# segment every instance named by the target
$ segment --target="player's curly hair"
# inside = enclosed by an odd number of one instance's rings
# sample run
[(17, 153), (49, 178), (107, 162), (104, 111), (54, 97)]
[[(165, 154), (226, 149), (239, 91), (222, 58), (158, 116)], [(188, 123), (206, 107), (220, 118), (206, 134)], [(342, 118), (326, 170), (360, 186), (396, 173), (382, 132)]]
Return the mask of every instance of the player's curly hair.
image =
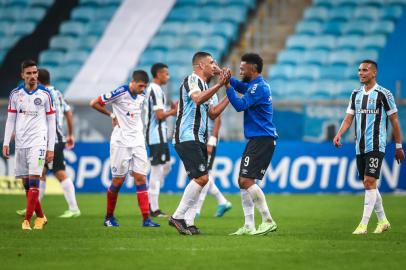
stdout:
[(263, 60), (258, 54), (254, 53), (246, 53), (241, 57), (241, 61), (244, 62), (254, 65), (258, 73), (261, 73), (263, 68)]

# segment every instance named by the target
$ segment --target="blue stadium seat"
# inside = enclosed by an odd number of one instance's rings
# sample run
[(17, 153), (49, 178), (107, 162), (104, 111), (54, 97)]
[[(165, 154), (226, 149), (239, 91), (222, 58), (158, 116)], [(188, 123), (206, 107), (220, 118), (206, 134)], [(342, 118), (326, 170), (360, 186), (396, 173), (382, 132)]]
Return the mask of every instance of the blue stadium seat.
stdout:
[(204, 21), (194, 21), (196, 22), (191, 22), (183, 25), (183, 33), (187, 35), (193, 34), (198, 35), (206, 35), (209, 33), (211, 29), (208, 28), (208, 23)]
[(355, 63), (359, 63), (364, 60), (367, 59), (373, 60), (376, 61), (378, 60), (378, 52), (375, 50), (361, 50), (363, 51), (358, 51), (354, 56), (354, 61)]
[[(178, 45), (175, 47), (173, 48), (192, 49), (196, 49), (201, 48), (206, 44), (210, 42), (206, 39), (202, 39), (201, 36), (195, 34), (193, 35), (189, 35), (183, 36), (178, 38)], [(215, 48), (216, 44), (213, 44), (213, 48)]]
[(317, 35), (321, 33), (322, 31), (322, 23), (315, 21), (301, 21), (296, 27), (296, 34), (301, 35)]
[(15, 21), (21, 20), (22, 14), (23, 16), (22, 9), (19, 7), (5, 7), (7, 8), (3, 8), (2, 11), (1, 20), (6, 21), (14, 22)]
[(341, 50), (343, 51), (335, 51), (330, 54), (330, 58), (329, 61), (331, 65), (351, 66), (352, 65), (354, 64), (354, 55), (357, 53), (346, 50)]
[(7, 36), (0, 39), (0, 50), (5, 50), (7, 51), (15, 45), (19, 39), (19, 37), (15, 36)]
[(324, 24), (323, 29), (323, 33), (325, 34), (329, 34), (338, 36), (342, 34), (342, 30), (343, 28), (344, 22), (338, 21), (328, 21)]
[(85, 33), (92, 35), (102, 36), (109, 22), (108, 20), (96, 20), (98, 21), (93, 21), (86, 24), (85, 29)]
[(81, 68), (82, 64), (69, 64), (61, 66), (57, 69), (61, 72), (57, 74), (59, 75), (54, 79), (61, 80), (71, 81), (77, 73)]
[(313, 87), (314, 91), (313, 95), (319, 99), (320, 98), (327, 99), (331, 99), (332, 97), (336, 92), (336, 81), (334, 80), (319, 80), (317, 81), (316, 81)]
[(191, 66), (191, 60), (195, 52), (195, 50), (191, 49), (180, 49), (176, 50), (172, 50), (167, 56), (167, 64), (171, 66), (174, 65), (180, 65)]
[(399, 19), (402, 15), (403, 10), (402, 6), (398, 5), (394, 5), (392, 6), (385, 6), (380, 9), (380, 18), (384, 20), (395, 20)]
[(28, 6), (28, 1), (26, 0), (9, 0), (7, 4), (7, 6), (12, 7), (24, 8)]
[(42, 52), (41, 52), (39, 56), (39, 61), (41, 65), (56, 66), (57, 66), (63, 62), (65, 54), (64, 52), (51, 50), (47, 50)]
[(198, 19), (199, 14), (199, 10), (195, 9), (196, 8), (182, 7), (175, 7), (169, 14), (167, 18), (168, 21), (178, 21), (182, 22), (187, 21), (194, 20)]
[(61, 25), (59, 33), (63, 35), (70, 36), (74, 36), (76, 37), (81, 35), (85, 33), (86, 29), (86, 27), (84, 23), (77, 21), (66, 21)]
[(320, 75), (320, 67), (316, 65), (301, 65), (294, 67), (294, 77), (295, 79), (304, 80), (315, 80), (319, 79)]
[(95, 20), (96, 16), (96, 12), (97, 10), (91, 7), (81, 7), (79, 6), (73, 10), (71, 17), (71, 19), (78, 21), (86, 22)]
[(54, 5), (55, 0), (30, 0), (30, 6), (35, 7), (40, 7), (47, 8), (51, 6), (53, 3)]
[(385, 0), (359, 0), (359, 4), (365, 6), (371, 6), (380, 7), (387, 3), (386, 2)]
[(284, 64), (295, 65), (301, 61), (303, 56), (303, 52), (298, 50), (285, 50), (278, 53), (277, 60), (278, 64)]
[(37, 7), (35, 8), (30, 8), (29, 11), (22, 13), (22, 20), (29, 21), (37, 23), (43, 19), (46, 13), (46, 9), (41, 7)]
[(313, 39), (316, 38), (311, 36), (305, 35), (292, 35), (294, 36), (290, 36), (287, 40), (286, 47), (289, 49), (298, 49), (305, 50), (306, 48), (310, 48), (312, 47)]
[(64, 59), (64, 65), (76, 64), (81, 65), (85, 62), (89, 55), (89, 52), (85, 50), (73, 50), (66, 52)]
[(35, 30), (36, 26), (37, 25), (33, 22), (28, 21), (25, 21), (15, 24), (13, 32), (14, 35), (21, 36), (27, 35), (31, 33)]
[(371, 31), (371, 22), (368, 22), (364, 20), (360, 20), (362, 21), (351, 21), (347, 23), (343, 26), (343, 33), (348, 34), (352, 34), (365, 35), (370, 33)]
[(317, 36), (313, 38), (312, 44), (312, 48), (317, 49), (332, 50), (335, 48), (336, 44), (336, 37), (331, 35), (323, 35), (321, 36)]
[(177, 47), (178, 43), (178, 36), (166, 35), (158, 35), (160, 36), (155, 36), (151, 41), (149, 45), (151, 48), (155, 48), (158, 49), (158, 48), (162, 49), (167, 50)]
[(234, 23), (228, 22), (218, 22), (208, 25), (209, 33), (212, 35), (219, 35), (231, 40), (231, 41), (235, 41), (236, 40), (238, 36), (237, 31), (237, 27)]
[(78, 42), (77, 47), (79, 49), (85, 49), (89, 51), (90, 51), (95, 47), (99, 40), (99, 36), (92, 35), (88, 35), (84, 37), (81, 37)]
[(116, 12), (117, 8), (114, 6), (107, 6), (97, 9), (97, 11), (95, 17), (96, 20), (104, 20), (112, 18), (113, 14)]
[(348, 6), (340, 6), (330, 9), (329, 16), (329, 20), (347, 21), (351, 19), (354, 13), (354, 9), (352, 7)]
[(345, 5), (348, 6), (357, 6), (359, 2), (357, 1), (359, 0), (334, 0), (336, 4), (337, 5), (341, 6)]
[(394, 5), (406, 5), (406, 0), (387, 0), (387, 4)]
[(155, 63), (156, 62), (162, 62), (166, 63), (167, 61), (166, 59), (169, 54), (165, 53), (165, 51), (157, 49), (148, 49), (144, 51), (139, 60), (139, 65), (147, 65), (149, 66)]
[(289, 79), (293, 77), (293, 67), (290, 65), (281, 65), (277, 64), (277, 65), (272, 66), (269, 72), (269, 78), (272, 82), (272, 80), (285, 79)]
[(328, 8), (334, 6), (336, 4), (335, 1), (329, 0), (313, 0), (313, 5), (317, 6), (326, 7)]
[(0, 35), (3, 36), (12, 35), (13, 31), (14, 33), (14, 28), (15, 24), (7, 21), (1, 21), (0, 19)]
[(362, 47), (362, 44), (364, 37), (362, 37), (358, 35), (343, 35), (337, 39), (337, 49), (339, 49), (344, 50), (342, 49), (356, 50), (361, 47)]
[(65, 51), (76, 48), (78, 44), (79, 40), (77, 38), (68, 36), (62, 36), (58, 35), (60, 36), (55, 36), (51, 39), (50, 44), (50, 48), (56, 50), (60, 50)]
[(182, 22), (172, 21), (168, 21), (161, 25), (161, 26), (159, 30), (159, 34), (170, 34), (177, 35), (183, 33), (184, 24)]
[(313, 64), (322, 66), (328, 63), (329, 55), (329, 54), (327, 51), (323, 50), (306, 50), (304, 54), (304, 63), (309, 64)]
[(337, 92), (337, 97), (340, 98), (349, 100), (351, 96), (352, 91), (359, 88), (360, 86), (360, 82), (356, 80), (344, 80), (342, 81), (338, 81), (336, 86)]
[(320, 79), (325, 80), (339, 80), (346, 79), (347, 77), (346, 70), (347, 72), (347, 67), (343, 66), (325, 66), (320, 69)]
[(220, 16), (217, 17), (217, 16), (214, 18), (219, 18), (219, 20), (224, 21), (228, 21), (239, 24), (244, 22), (246, 20), (247, 16), (247, 9), (236, 6), (229, 6), (227, 7), (220, 10), (222, 11), (219, 11), (220, 15)]
[(324, 7), (311, 7), (306, 9), (304, 15), (304, 19), (308, 21), (318, 21), (322, 22), (327, 20), (329, 15), (328, 14), (328, 9)]
[(215, 49), (213, 50), (224, 51), (228, 46), (228, 41), (222, 36), (210, 36), (202, 41), (204, 42), (203, 46), (204, 48)]
[(371, 33), (374, 34), (383, 34), (387, 35), (393, 32), (395, 28), (395, 26), (394, 22), (387, 20), (380, 20), (382, 21), (372, 22), (371, 25)]
[(371, 49), (378, 50), (383, 49), (386, 44), (386, 36), (382, 34), (379, 34), (375, 35), (370, 35), (363, 38), (362, 42), (362, 46), (364, 50)]
[(373, 21), (378, 20), (380, 16), (380, 12), (379, 8), (375, 7), (365, 6), (359, 6), (359, 7), (355, 9), (354, 15), (354, 19), (357, 20), (362, 20)]

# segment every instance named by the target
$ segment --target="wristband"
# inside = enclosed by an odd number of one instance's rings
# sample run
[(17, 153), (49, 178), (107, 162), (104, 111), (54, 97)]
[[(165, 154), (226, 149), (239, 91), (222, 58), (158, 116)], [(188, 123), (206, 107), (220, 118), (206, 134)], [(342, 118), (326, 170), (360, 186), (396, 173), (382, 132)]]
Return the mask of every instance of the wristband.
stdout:
[(217, 138), (213, 136), (210, 136), (207, 144), (212, 146), (216, 146), (217, 142)]
[(116, 118), (115, 114), (113, 113), (111, 113), (110, 116), (112, 119)]
[(400, 143), (396, 143), (396, 149), (402, 149), (402, 144)]

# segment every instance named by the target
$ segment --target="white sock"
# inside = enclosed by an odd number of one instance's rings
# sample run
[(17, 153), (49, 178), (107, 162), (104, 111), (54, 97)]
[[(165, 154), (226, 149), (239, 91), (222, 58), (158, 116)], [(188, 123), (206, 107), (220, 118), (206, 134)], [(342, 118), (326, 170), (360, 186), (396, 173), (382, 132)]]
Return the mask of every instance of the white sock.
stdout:
[(149, 187), (148, 192), (151, 211), (155, 211), (159, 209), (159, 203), (158, 201), (160, 190), (161, 181), (162, 169), (160, 165), (152, 166), (151, 165), (151, 170), (149, 182)]
[(254, 204), (248, 192), (244, 189), (240, 189), (241, 196), (242, 202), (242, 206), (244, 214), (245, 219), (245, 223), (244, 226), (249, 229), (253, 229), (255, 228), (254, 211)]
[(214, 196), (216, 200), (218, 205), (223, 205), (227, 203), (227, 201), (223, 194), (221, 192), (218, 188), (213, 179), (212, 184), (210, 186), (209, 193), (213, 195)]
[(376, 192), (376, 196), (377, 194), (376, 201), (374, 207), (374, 209), (378, 219), (378, 221), (382, 221), (382, 220), (386, 219), (386, 216), (384, 211), (383, 202), (381, 195), (377, 187)]
[(46, 188), (46, 181), (44, 181), (40, 180), (39, 191), (39, 201), (43, 201), (42, 200), (45, 194)]
[(365, 225), (369, 224), (368, 223), (373, 210), (377, 199), (377, 194), (376, 189), (372, 189), (370, 190), (365, 190), (364, 205), (363, 215), (362, 218), (361, 223)]
[(255, 184), (248, 188), (247, 191), (251, 197), (256, 207), (259, 211), (261, 214), (262, 218), (262, 222), (268, 222), (272, 221), (272, 218), (263, 192), (260, 187), (256, 184)]
[(199, 197), (202, 187), (193, 180), (192, 179), (185, 189), (181, 200), (178, 206), (178, 207), (173, 215), (173, 218), (178, 219), (183, 219), (185, 218), (185, 214), (190, 208), (194, 206), (194, 205), (197, 201)]
[(69, 210), (73, 211), (77, 211), (79, 210), (76, 199), (75, 194), (75, 188), (73, 183), (71, 179), (69, 178), (67, 178), (61, 182), (61, 186), (63, 190), (65, 199), (66, 200), (68, 204)]
[(198, 200), (195, 205), (194, 209), (195, 209), (194, 217), (192, 218), (196, 218), (195, 217), (198, 212), (200, 214), (202, 206), (206, 198), (208, 191), (209, 190), (211, 185), (213, 184), (211, 180), (209, 179), (208, 183), (204, 186), (201, 192)]

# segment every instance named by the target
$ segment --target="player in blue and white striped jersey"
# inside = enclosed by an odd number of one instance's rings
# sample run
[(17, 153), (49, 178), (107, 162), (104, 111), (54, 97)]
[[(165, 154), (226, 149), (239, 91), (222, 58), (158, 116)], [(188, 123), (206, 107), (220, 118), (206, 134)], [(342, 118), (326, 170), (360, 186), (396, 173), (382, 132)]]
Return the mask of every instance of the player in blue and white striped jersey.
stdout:
[(377, 179), (379, 179), (382, 162), (385, 152), (387, 136), (387, 118), (389, 118), (393, 128), (393, 133), (396, 143), (396, 152), (395, 157), (398, 162), (404, 161), (404, 153), (402, 149), (402, 144), (400, 128), (396, 106), (393, 95), (386, 89), (377, 84), (376, 80), (377, 72), (377, 64), (371, 60), (365, 60), (359, 65), (358, 73), (360, 81), (363, 85), (361, 88), (357, 89), (352, 92), (350, 101), (346, 115), (338, 132), (333, 141), (336, 148), (341, 146), (341, 137), (350, 127), (355, 117), (356, 147), (357, 167), (360, 179), (364, 182), (365, 192), (364, 209), (362, 219), (360, 223), (353, 234), (366, 234), (369, 220), (374, 209), (378, 218), (378, 225), (373, 233), (382, 233), (390, 228), (390, 224), (387, 219), (384, 210), (381, 196), (377, 187)]
[(169, 80), (169, 74), (168, 65), (161, 63), (155, 63), (151, 68), (151, 72), (153, 79), (146, 91), (147, 112), (146, 113), (147, 118), (146, 125), (146, 139), (150, 152), (151, 170), (149, 180), (149, 187), (148, 191), (149, 197), (151, 216), (156, 217), (164, 217), (167, 215), (160, 210), (158, 200), (161, 186), (166, 176), (170, 170), (170, 155), (167, 140), (167, 128), (166, 119), (167, 117), (176, 115), (177, 107), (177, 103), (172, 103), (171, 109), (167, 110), (166, 107), (166, 97), (162, 88)]
[(222, 72), (218, 83), (209, 88), (206, 82), (214, 75), (217, 69), (217, 65), (211, 55), (206, 52), (197, 52), (193, 57), (192, 61), (194, 73), (185, 78), (180, 88), (180, 98), (178, 107), (174, 138), (175, 148), (181, 159), (188, 175), (191, 180), (187, 186), (178, 207), (168, 223), (173, 226), (182, 234), (191, 234), (199, 231), (194, 228), (187, 228), (184, 218), (187, 211), (194, 206), (198, 199), (202, 189), (208, 181), (207, 160), (207, 118), (209, 117), (213, 119), (220, 115), (228, 104), (228, 98), (223, 98), (217, 106), (212, 106), (212, 97), (225, 83), (229, 78), (227, 73)]

